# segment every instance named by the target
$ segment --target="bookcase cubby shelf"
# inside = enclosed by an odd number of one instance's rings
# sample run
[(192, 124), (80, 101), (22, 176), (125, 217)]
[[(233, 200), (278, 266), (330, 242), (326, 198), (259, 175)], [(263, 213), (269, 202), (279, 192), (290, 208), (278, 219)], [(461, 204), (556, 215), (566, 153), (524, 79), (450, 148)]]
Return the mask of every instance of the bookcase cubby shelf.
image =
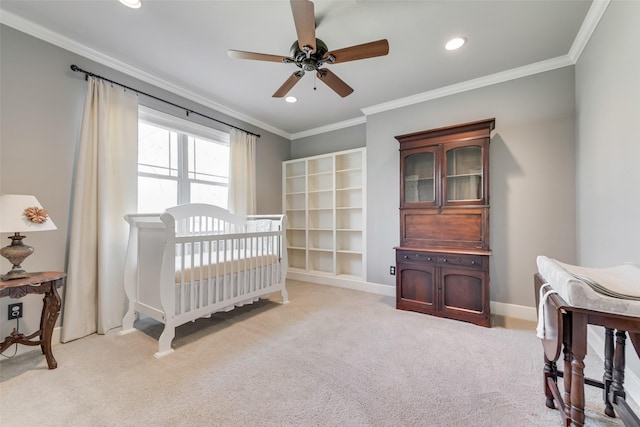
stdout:
[(289, 277), (313, 281), (313, 277), (331, 277), (345, 280), (366, 281), (366, 212), (366, 147), (298, 159), (283, 162), (283, 209), (287, 216), (286, 232), (288, 245), (289, 267)]

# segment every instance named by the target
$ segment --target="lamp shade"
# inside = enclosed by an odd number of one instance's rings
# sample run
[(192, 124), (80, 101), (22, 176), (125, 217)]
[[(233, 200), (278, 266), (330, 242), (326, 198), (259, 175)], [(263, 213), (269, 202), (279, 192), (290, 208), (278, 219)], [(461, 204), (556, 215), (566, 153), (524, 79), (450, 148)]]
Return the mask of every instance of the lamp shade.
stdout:
[(0, 196), (0, 232), (10, 232), (10, 233), (23, 232), (56, 230), (57, 228), (51, 219), (38, 201), (35, 196), (29, 195), (16, 195), (6, 194)]

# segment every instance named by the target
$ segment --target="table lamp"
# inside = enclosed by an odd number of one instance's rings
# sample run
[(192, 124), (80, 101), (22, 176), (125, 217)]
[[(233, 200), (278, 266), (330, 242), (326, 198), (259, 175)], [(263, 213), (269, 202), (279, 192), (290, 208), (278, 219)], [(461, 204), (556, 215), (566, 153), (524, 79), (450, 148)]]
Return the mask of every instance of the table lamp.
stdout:
[(0, 276), (3, 281), (29, 277), (29, 273), (22, 269), (21, 264), (35, 250), (30, 246), (26, 245), (21, 241), (26, 237), (19, 233), (24, 232), (54, 230), (58, 229), (49, 217), (47, 212), (38, 201), (35, 196), (29, 195), (14, 195), (6, 194), (0, 196), (0, 233), (15, 233), (9, 237), (12, 240), (10, 245), (0, 249), (0, 254), (11, 262), (13, 267), (6, 275)]

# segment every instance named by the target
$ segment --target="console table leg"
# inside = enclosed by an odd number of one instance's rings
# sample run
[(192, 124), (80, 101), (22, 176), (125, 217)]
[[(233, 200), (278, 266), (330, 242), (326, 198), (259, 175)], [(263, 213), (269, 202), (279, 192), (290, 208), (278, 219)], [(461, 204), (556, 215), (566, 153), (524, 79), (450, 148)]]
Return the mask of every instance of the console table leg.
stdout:
[(61, 306), (61, 299), (57, 291), (57, 287), (55, 282), (51, 282), (47, 285), (51, 288), (45, 293), (43, 307), (43, 312), (41, 318), (41, 349), (46, 358), (49, 369), (53, 369), (57, 368), (57, 362), (53, 355), (51, 345), (52, 336), (55, 324), (58, 317)]

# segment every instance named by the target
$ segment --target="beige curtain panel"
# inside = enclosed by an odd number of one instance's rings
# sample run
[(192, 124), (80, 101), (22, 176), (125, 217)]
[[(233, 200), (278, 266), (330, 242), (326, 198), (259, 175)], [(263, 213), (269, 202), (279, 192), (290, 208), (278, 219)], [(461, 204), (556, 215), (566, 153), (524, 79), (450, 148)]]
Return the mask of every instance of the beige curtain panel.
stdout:
[(137, 116), (138, 106), (137, 95), (98, 79), (89, 76), (81, 129), (73, 192), (68, 263), (61, 340), (67, 342), (94, 333), (105, 334), (108, 330), (120, 326), (125, 312), (126, 299), (123, 288), (123, 267), (129, 230), (123, 215), (137, 211)]
[(256, 204), (257, 197), (256, 192), (256, 146), (257, 136), (232, 128), (230, 134), (230, 171), (228, 204), (230, 212), (239, 215), (249, 215), (256, 214), (257, 209)]

